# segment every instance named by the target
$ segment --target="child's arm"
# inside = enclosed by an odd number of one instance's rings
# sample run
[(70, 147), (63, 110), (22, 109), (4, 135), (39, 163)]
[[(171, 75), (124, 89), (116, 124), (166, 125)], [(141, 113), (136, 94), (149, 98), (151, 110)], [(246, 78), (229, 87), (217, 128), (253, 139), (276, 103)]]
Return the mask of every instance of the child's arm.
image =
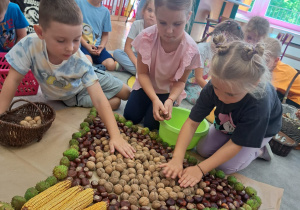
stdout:
[(169, 97), (172, 100), (166, 100), (164, 106), (166, 110), (166, 113), (168, 113), (168, 117), (164, 119), (168, 120), (172, 118), (172, 114), (171, 116), (173, 104), (176, 99), (177, 99), (184, 89), (186, 82), (191, 71), (192, 70), (186, 70), (181, 78), (176, 82), (174, 82), (172, 88), (170, 92)]
[(104, 48), (105, 48), (108, 41), (109, 36), (109, 32), (102, 32), (101, 41), (100, 45), (98, 46), (97, 47), (97, 52), (99, 56), (101, 52)]
[(170, 177), (174, 179), (178, 176), (181, 177), (183, 168), (182, 165), (186, 150), (196, 130), (200, 123), (194, 121), (189, 118), (185, 121), (185, 122), (180, 131), (178, 137), (173, 155), (172, 160), (167, 163), (161, 164), (160, 167), (164, 167), (163, 173), (167, 176), (165, 177)]
[(16, 29), (16, 33), (17, 37), (16, 44), (18, 42), (27, 35), (27, 31), (26, 28), (21, 28), (23, 29)]
[(160, 116), (159, 111), (160, 109), (165, 114), (167, 114), (167, 112), (163, 104), (160, 100), (156, 94), (151, 82), (149, 75), (149, 70), (147, 65), (142, 62), (142, 58), (140, 54), (141, 53), (138, 53), (137, 64), (137, 73), (140, 84), (143, 89), (152, 102), (153, 104), (153, 115), (155, 120), (159, 121), (163, 121), (165, 119), (164, 118)]
[(207, 83), (203, 78), (203, 73), (204, 69), (202, 68), (198, 68), (196, 69), (195, 70), (195, 76), (196, 82), (202, 89)]
[(124, 52), (127, 54), (129, 58), (135, 66), (137, 69), (137, 58), (134, 53), (132, 49), (131, 42), (132, 44), (133, 39), (132, 39), (128, 37), (127, 38), (125, 43)]
[(103, 121), (106, 126), (110, 136), (110, 140), (109, 142), (111, 154), (112, 153), (116, 150), (115, 149), (119, 151), (124, 157), (129, 158), (127, 157), (134, 158), (134, 152), (135, 152), (134, 148), (123, 139), (121, 135), (116, 122), (110, 105), (106, 97), (103, 92), (99, 82), (96, 82), (96, 83), (92, 85), (87, 88), (89, 94), (92, 100), (93, 105), (95, 106), (98, 112), (100, 117)]
[[(210, 157), (198, 164), (198, 166), (194, 166), (186, 168), (183, 172), (178, 182), (179, 182), (181, 187), (184, 187), (193, 186), (200, 181), (203, 175), (202, 172), (205, 174), (215, 168), (231, 159), (239, 153), (242, 148), (243, 147), (236, 144), (230, 139), (228, 142), (219, 149)], [(200, 167), (201, 169), (203, 171), (200, 171)]]
[(17, 88), (24, 76), (15, 70), (14, 68), (10, 67), (9, 73), (4, 82), (0, 95), (0, 114), (4, 113), (8, 109), (13, 98), (15, 94)]

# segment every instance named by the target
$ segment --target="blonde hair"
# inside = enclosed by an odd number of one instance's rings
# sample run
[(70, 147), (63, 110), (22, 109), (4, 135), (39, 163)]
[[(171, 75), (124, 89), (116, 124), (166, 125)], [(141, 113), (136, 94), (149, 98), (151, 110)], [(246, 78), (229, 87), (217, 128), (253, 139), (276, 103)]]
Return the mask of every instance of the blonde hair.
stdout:
[(185, 10), (187, 16), (191, 12), (192, 4), (193, 4), (193, 0), (155, 0), (155, 11), (157, 11), (157, 8), (162, 6), (166, 6), (168, 9), (177, 11), (181, 10)]
[(4, 13), (4, 11), (5, 13), (7, 9), (10, 1), (8, 0), (0, 0), (0, 14)]
[(142, 10), (144, 13), (150, 3), (155, 1), (153, 0), (146, 0), (146, 1), (142, 9)]
[(265, 48), (267, 56), (269, 56), (273, 58), (277, 58), (280, 57), (281, 53), (281, 50), (282, 46), (278, 39), (268, 37), (264, 39)]
[(270, 24), (269, 24), (268, 20), (262, 17), (258, 16), (253, 16), (248, 22), (245, 27), (245, 31), (246, 33), (253, 32), (256, 36), (261, 37), (266, 37), (269, 31)]
[(264, 95), (265, 91), (266, 84), (270, 81), (270, 73), (266, 65), (264, 57), (264, 49), (263, 45), (259, 43), (253, 46), (249, 44), (242, 41), (235, 41), (225, 44), (221, 41), (225, 39), (222, 34), (217, 37), (219, 38), (213, 40), (216, 46), (217, 50), (216, 54), (212, 57), (210, 74), (215, 77), (223, 81), (227, 84), (231, 86), (232, 88), (236, 87), (241, 88), (245, 90), (256, 98), (260, 98)]
[(216, 36), (222, 33), (225, 35), (227, 40), (243, 40), (244, 38), (244, 34), (239, 23), (237, 21), (231, 19), (227, 20), (226, 20), (216, 25), (215, 29), (211, 32), (199, 42), (206, 42), (209, 36)]
[(55, 21), (61, 23), (75, 26), (76, 25), (80, 25), (83, 23), (83, 19), (82, 14), (80, 9), (74, 0), (41, 0), (39, 8), (39, 23), (44, 30), (46, 30), (49, 26), (51, 21)]

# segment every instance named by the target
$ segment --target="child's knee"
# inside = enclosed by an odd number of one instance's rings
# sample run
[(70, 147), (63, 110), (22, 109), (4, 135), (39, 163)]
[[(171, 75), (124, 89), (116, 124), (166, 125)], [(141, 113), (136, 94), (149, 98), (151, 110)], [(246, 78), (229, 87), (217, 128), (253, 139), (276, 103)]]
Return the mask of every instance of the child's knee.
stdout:
[(122, 88), (118, 94), (116, 96), (123, 100), (128, 100), (129, 97), (131, 92), (131, 89), (128, 85), (124, 84), (123, 84)]
[(116, 65), (115, 61), (111, 58), (109, 58), (102, 62), (102, 63), (106, 68), (107, 70), (111, 71), (115, 70), (116, 66)]
[(117, 97), (114, 97), (110, 99), (109, 98), (109, 102), (111, 106), (112, 110), (117, 110), (119, 108), (121, 103), (121, 99)]

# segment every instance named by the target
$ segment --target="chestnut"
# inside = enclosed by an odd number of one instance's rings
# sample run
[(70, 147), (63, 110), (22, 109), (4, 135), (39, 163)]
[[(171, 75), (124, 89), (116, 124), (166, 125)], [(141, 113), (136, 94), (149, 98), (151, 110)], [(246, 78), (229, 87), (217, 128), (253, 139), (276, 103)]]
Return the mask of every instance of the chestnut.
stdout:
[(170, 205), (169, 210), (176, 210), (176, 206), (171, 206)]
[(186, 200), (181, 198), (178, 198), (177, 201), (177, 205), (180, 206), (186, 206), (187, 204)]
[(187, 203), (194, 203), (194, 200), (192, 196), (188, 196), (184, 199), (186, 199)]
[(78, 167), (82, 167), (82, 171), (85, 166), (85, 163), (80, 163), (79, 162)]
[(109, 205), (107, 209), (108, 210), (118, 210), (119, 208), (118, 207), (113, 205)]
[(85, 173), (87, 179), (88, 177), (88, 179), (92, 177), (93, 176), (93, 172), (92, 171), (88, 171), (86, 172)]
[(100, 193), (106, 192), (106, 188), (103, 186), (98, 186), (97, 189)]
[(94, 195), (93, 200), (94, 204), (95, 203), (102, 201), (102, 197), (98, 195)]
[(91, 186), (95, 189), (96, 189), (98, 185), (98, 181), (96, 180), (92, 180), (91, 182)]
[[(165, 206), (161, 206), (160, 205), (159, 210), (167, 210), (169, 209)], [(142, 210), (142, 209), (141, 208), (141, 210)]]
[(229, 209), (229, 207), (226, 203), (222, 203), (221, 206), (222, 208)]
[(203, 197), (207, 199), (205, 200), (209, 200), (211, 196), (209, 193), (205, 193)]
[(151, 208), (147, 206), (144, 206), (139, 209), (141, 210), (151, 210)]
[(82, 178), (81, 181), (82, 186), (85, 186), (90, 184), (89, 180), (86, 178)]
[(121, 207), (127, 206), (126, 207), (130, 208), (131, 205), (129, 201), (125, 200), (122, 200), (120, 203)]
[(73, 187), (74, 186), (81, 185), (81, 180), (79, 178), (75, 178), (77, 179), (74, 179), (71, 186)]
[(121, 207), (121, 210), (129, 210), (129, 207), (125, 206)]
[(210, 198), (211, 203), (212, 202), (216, 202), (218, 200), (218, 196), (214, 195), (213, 194)]
[(174, 206), (175, 204), (175, 200), (171, 198), (170, 198), (166, 200), (166, 205), (169, 206)]
[(212, 190), (211, 189), (210, 187), (206, 187), (202, 190), (206, 193), (208, 193)]
[(239, 201), (235, 200), (234, 199), (233, 204), (237, 209), (238, 207), (239, 209), (240, 205)]
[(70, 167), (76, 167), (77, 165), (77, 163), (73, 161), (70, 161)]
[(85, 172), (81, 171), (77, 173), (77, 177), (81, 179), (86, 178), (86, 176)]
[(219, 185), (218, 185), (216, 189), (217, 191), (222, 192), (223, 190), (223, 186)]
[(76, 169), (77, 172), (79, 172), (83, 171), (83, 167), (78, 166)]
[(198, 204), (199, 202), (200, 204), (203, 198), (201, 196), (197, 195), (195, 195), (194, 197), (193, 195), (194, 203)]
[(115, 206), (120, 207), (120, 201), (119, 203), (116, 199), (112, 199), (110, 202), (110, 205), (114, 205)]
[(210, 202), (206, 200), (203, 200), (202, 203), (205, 207), (209, 207), (210, 209), (211, 205)]
[(68, 176), (69, 177), (73, 177), (73, 178), (77, 176), (77, 172), (74, 170), (69, 170), (68, 173), (67, 177)]
[[(108, 193), (107, 192), (104, 192), (100, 193), (100, 194), (102, 198), (107, 198), (108, 197)], [(108, 200), (109, 200), (109, 199), (108, 198)]]
[(115, 200), (113, 199), (118, 200), (118, 196), (115, 194), (109, 194), (108, 197), (109, 200)]

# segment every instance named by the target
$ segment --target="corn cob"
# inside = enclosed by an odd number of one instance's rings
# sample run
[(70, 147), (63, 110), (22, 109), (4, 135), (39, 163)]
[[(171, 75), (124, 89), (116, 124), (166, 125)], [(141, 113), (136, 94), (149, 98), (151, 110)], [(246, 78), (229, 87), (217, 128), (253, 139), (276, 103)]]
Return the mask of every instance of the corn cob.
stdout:
[(66, 210), (81, 210), (85, 208), (93, 202), (94, 190), (90, 188), (85, 189), (85, 190), (78, 193), (70, 200), (61, 207), (61, 209)]
[(104, 201), (100, 201), (102, 202), (99, 202), (89, 207), (84, 209), (85, 210), (107, 210), (107, 203)]
[(80, 186), (75, 186), (65, 191), (53, 199), (48, 202), (39, 209), (42, 210), (50, 210), (48, 209), (55, 210), (60, 210), (63, 205), (70, 200), (78, 193), (84, 189)]
[(71, 181), (67, 180), (60, 182), (42, 192), (32, 198), (23, 205), (22, 210), (32, 210), (39, 209), (40, 207), (44, 205), (58, 195), (62, 193), (71, 187)]

